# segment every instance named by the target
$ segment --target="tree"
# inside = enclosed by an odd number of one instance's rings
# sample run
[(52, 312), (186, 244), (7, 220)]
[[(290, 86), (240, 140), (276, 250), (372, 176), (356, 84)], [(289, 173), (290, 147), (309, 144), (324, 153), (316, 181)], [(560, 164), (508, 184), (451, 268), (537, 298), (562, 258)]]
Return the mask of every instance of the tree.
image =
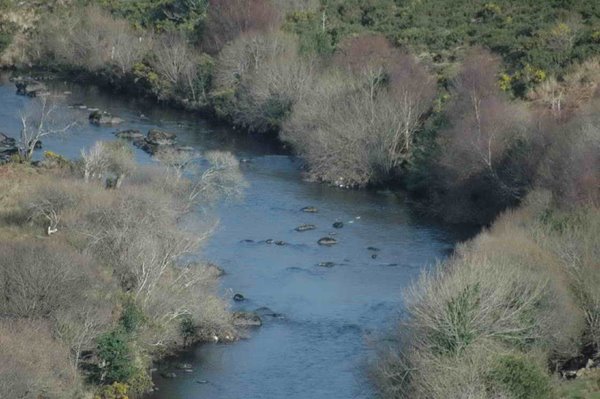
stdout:
[(183, 36), (173, 33), (162, 35), (156, 39), (153, 48), (154, 55), (151, 60), (150, 66), (159, 76), (165, 87), (165, 96), (182, 96), (197, 102), (200, 94), (196, 90), (196, 82), (199, 72), (199, 60), (192, 48), (188, 45)]
[(424, 69), (412, 57), (393, 48), (385, 38), (370, 35), (351, 39), (341, 44), (339, 52), (334, 56), (332, 68), (311, 81), (307, 92), (293, 107), (291, 116), (284, 126), (282, 138), (291, 143), (307, 162), (311, 177), (344, 187), (363, 186), (372, 183), (381, 183), (401, 171), (401, 167), (411, 159), (415, 134), (421, 126), (423, 116), (431, 108), (435, 90), (435, 82)]
[(124, 141), (113, 141), (109, 142), (97, 142), (87, 151), (81, 150), (83, 165), (84, 181), (89, 182), (91, 178), (101, 180), (108, 177), (107, 183), (111, 188), (120, 188), (126, 176), (132, 172), (135, 168), (135, 164), (132, 151)]
[(64, 122), (60, 121), (58, 108), (56, 104), (51, 102), (44, 96), (33, 102), (29, 109), (21, 114), (20, 118), (21, 122), (21, 130), (18, 144), (20, 155), (26, 160), (30, 161), (36, 148), (44, 137), (61, 134), (65, 133), (75, 125), (75, 122)]
[(453, 97), (453, 104), (447, 112), (451, 127), (440, 135), (442, 146), (442, 163), (460, 179), (464, 181), (482, 172), (491, 179), (500, 192), (512, 199), (518, 199), (522, 194), (522, 187), (512, 185), (510, 181), (505, 179), (502, 172), (505, 158), (512, 146), (518, 144), (520, 139), (526, 137), (526, 130), (529, 123), (529, 116), (524, 107), (520, 107), (518, 103), (509, 103), (508, 99), (500, 92), (497, 81), (500, 60), (486, 52), (476, 49), (467, 54), (461, 71), (454, 82)]

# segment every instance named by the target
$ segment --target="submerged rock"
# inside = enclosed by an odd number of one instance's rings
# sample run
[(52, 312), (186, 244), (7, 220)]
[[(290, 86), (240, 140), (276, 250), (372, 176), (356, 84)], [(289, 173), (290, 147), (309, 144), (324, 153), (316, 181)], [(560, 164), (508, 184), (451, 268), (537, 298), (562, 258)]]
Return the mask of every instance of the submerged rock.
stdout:
[(372, 251), (376, 252), (380, 251), (380, 249), (375, 247), (374, 247), (371, 246), (367, 248), (368, 251)]
[(332, 226), (337, 229), (340, 229), (344, 227), (344, 223), (340, 221), (336, 221), (338, 222), (334, 222)]
[(267, 307), (261, 307), (257, 309), (256, 309), (254, 313), (255, 313), (260, 317), (268, 317), (279, 318), (283, 318), (283, 314), (275, 312), (271, 309)]
[(143, 139), (144, 137), (143, 133), (140, 131), (136, 129), (128, 129), (126, 130), (121, 130), (114, 132), (115, 136), (119, 138), (126, 139), (134, 140), (139, 139)]
[(286, 242), (281, 240), (278, 240), (274, 242), (275, 245), (282, 246), (286, 245)]
[(177, 375), (173, 372), (162, 372), (160, 375), (164, 378), (168, 379), (172, 379), (177, 377)]
[(318, 265), (319, 267), (330, 268), (334, 267), (336, 263), (329, 261), (326, 262), (320, 262)]
[(318, 244), (320, 245), (327, 246), (331, 246), (337, 244), (337, 240), (331, 237), (323, 237), (318, 240)]
[(317, 213), (319, 209), (313, 206), (302, 207), (301, 211), (307, 213)]
[(180, 370), (192, 370), (193, 368), (193, 366), (189, 363), (180, 363), (176, 365), (176, 368)]
[(295, 228), (295, 231), (302, 232), (316, 229), (316, 226), (313, 224), (303, 224)]
[(239, 327), (257, 327), (262, 326), (262, 321), (259, 315), (253, 312), (234, 312), (232, 321), (234, 326)]

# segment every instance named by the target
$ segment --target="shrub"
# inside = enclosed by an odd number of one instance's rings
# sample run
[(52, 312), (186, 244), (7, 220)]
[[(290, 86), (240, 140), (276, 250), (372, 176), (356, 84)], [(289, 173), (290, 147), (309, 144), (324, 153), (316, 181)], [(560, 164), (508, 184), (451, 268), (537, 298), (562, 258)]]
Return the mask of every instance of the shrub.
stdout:
[(549, 376), (540, 366), (521, 356), (507, 355), (499, 358), (489, 373), (490, 384), (501, 392), (508, 394), (510, 398), (519, 399), (543, 399), (551, 397), (552, 390)]
[(256, 133), (270, 133), (277, 132), (290, 112), (292, 107), (308, 90), (314, 67), (311, 61), (300, 57), (298, 53), (298, 43), (292, 36), (280, 33), (272, 33), (263, 35), (244, 35), (227, 46), (221, 51), (215, 68), (214, 89), (218, 112), (235, 124)]
[(71, 13), (64, 12), (55, 14), (45, 19), (38, 29), (37, 43), (39, 48), (35, 50), (37, 59), (45, 63), (52, 62), (71, 68), (77, 68), (96, 73), (107, 71), (121, 77), (125, 76), (132, 71), (134, 65), (144, 57), (150, 48), (151, 42), (149, 37), (132, 29), (127, 21), (115, 18), (97, 6), (73, 8)]
[(99, 337), (97, 341), (97, 352), (101, 362), (99, 373), (97, 377), (99, 382), (108, 385), (121, 381), (128, 381), (135, 371), (129, 340), (129, 338), (124, 331), (119, 330), (115, 330)]
[[(432, 272), (426, 273), (406, 294), (406, 316), (398, 330), (399, 347), (393, 347), (379, 366), (377, 377), (385, 397), (426, 398), (466, 397), (484, 398), (497, 397), (522, 398), (551, 397), (552, 393), (546, 367), (578, 355), (584, 337), (589, 336), (589, 312), (576, 292), (583, 292), (572, 279), (575, 259), (594, 259), (598, 239), (592, 233), (598, 223), (591, 216), (577, 218), (568, 224), (582, 230), (569, 240), (557, 233), (550, 233), (538, 221), (552, 206), (548, 194), (534, 193), (528, 197), (522, 210), (507, 212), (498, 219), (490, 230), (482, 233), (472, 241), (459, 247), (455, 256)], [(597, 273), (585, 268), (588, 280), (593, 281)], [(581, 245), (573, 243), (585, 236), (594, 238), (583, 239)]]
[(76, 253), (68, 247), (43, 241), (39, 242), (23, 242), (5, 243), (0, 246), (0, 285), (4, 294), (0, 302), (0, 313), (5, 316), (16, 317), (50, 317), (62, 308), (67, 308), (82, 299), (84, 291), (90, 286), (89, 277), (89, 259)]

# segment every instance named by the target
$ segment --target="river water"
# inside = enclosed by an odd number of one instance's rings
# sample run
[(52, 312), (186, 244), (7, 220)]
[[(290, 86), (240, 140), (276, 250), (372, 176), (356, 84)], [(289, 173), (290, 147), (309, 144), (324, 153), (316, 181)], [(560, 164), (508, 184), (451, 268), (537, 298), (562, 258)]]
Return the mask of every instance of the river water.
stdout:
[[(219, 210), (220, 223), (216, 232), (203, 249), (202, 256), (222, 267), (227, 273), (222, 280), (222, 293), (230, 299), (233, 310), (253, 310), (266, 306), (282, 317), (264, 317), (264, 325), (248, 334), (248, 339), (231, 344), (205, 344), (182, 354), (176, 361), (193, 363), (193, 373), (176, 372), (177, 378), (164, 379), (156, 372), (155, 381), (159, 389), (151, 399), (297, 399), (374, 398), (375, 394), (366, 373), (375, 350), (373, 342), (390, 331), (401, 316), (403, 290), (419, 273), (447, 255), (465, 233), (415, 217), (399, 196), (389, 192), (349, 191), (303, 181), (297, 160), (278, 149), (210, 124), (196, 116), (110, 93), (95, 88), (54, 83), (54, 93), (73, 92), (59, 97), (61, 116), (80, 122), (68, 135), (44, 139), (44, 149), (77, 158), (81, 149), (97, 141), (114, 139), (114, 128), (94, 127), (87, 123), (88, 111), (66, 106), (79, 103), (109, 111), (126, 121), (120, 128), (135, 128), (145, 131), (155, 126), (177, 133), (180, 144), (193, 146), (202, 152), (211, 149), (227, 150), (244, 159), (242, 169), (249, 186), (242, 201), (224, 204)], [(3, 77), (0, 81), (0, 130), (15, 138), (19, 131), (19, 114), (34, 100), (16, 95), (14, 86)], [(317, 240), (333, 232), (339, 243), (332, 247), (318, 246)], [(305, 223), (316, 224), (317, 230), (297, 232), (294, 228)], [(152, 162), (148, 155), (135, 148), (139, 162)], [(234, 293), (242, 293), (247, 300), (235, 304), (231, 299)], [(299, 210), (306, 206), (318, 207), (318, 213), (304, 213)], [(286, 241), (287, 245), (266, 244), (267, 239)], [(331, 224), (342, 220), (344, 228), (334, 229)], [(320, 262), (334, 262), (334, 267), (320, 267)]]

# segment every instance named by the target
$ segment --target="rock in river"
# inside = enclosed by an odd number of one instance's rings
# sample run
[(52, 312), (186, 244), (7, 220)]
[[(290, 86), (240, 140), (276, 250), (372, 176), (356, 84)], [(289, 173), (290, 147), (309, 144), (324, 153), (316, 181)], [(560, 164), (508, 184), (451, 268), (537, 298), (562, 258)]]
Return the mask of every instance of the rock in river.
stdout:
[(176, 135), (173, 133), (168, 132), (157, 129), (151, 129), (148, 133), (146, 139), (148, 143), (155, 145), (172, 145), (175, 143)]
[(339, 229), (344, 227), (344, 223), (340, 221), (336, 221), (338, 222), (334, 222), (333, 225), (334, 228)]
[(258, 327), (262, 325), (262, 321), (259, 315), (255, 313), (251, 312), (233, 312), (233, 325), (237, 327)]
[(32, 97), (40, 96), (48, 93), (47, 87), (44, 84), (32, 79), (21, 79), (14, 82), (17, 88), (17, 94)]
[(90, 123), (96, 125), (96, 126), (115, 125), (122, 123), (123, 121), (121, 118), (115, 117), (110, 114), (110, 113), (98, 111), (95, 111), (90, 114), (88, 118)]
[(317, 213), (318, 211), (318, 209), (316, 207), (312, 206), (308, 206), (303, 208), (302, 207), (301, 211), (307, 213)]
[(301, 232), (312, 230), (316, 229), (316, 226), (313, 224), (303, 224), (295, 228), (296, 231)]
[(330, 261), (326, 261), (325, 262), (321, 262), (317, 265), (320, 267), (329, 268), (331, 268), (335, 266), (335, 263)]
[(319, 245), (327, 246), (331, 246), (337, 244), (337, 240), (331, 237), (324, 237), (318, 240), (318, 242)]
[(126, 130), (121, 130), (117, 131), (114, 133), (116, 137), (124, 139), (129, 139), (134, 140), (141, 139), (145, 138), (142, 132), (136, 129), (128, 129)]
[(237, 293), (233, 296), (233, 300), (237, 302), (240, 302), (245, 300), (245, 299), (244, 295)]

